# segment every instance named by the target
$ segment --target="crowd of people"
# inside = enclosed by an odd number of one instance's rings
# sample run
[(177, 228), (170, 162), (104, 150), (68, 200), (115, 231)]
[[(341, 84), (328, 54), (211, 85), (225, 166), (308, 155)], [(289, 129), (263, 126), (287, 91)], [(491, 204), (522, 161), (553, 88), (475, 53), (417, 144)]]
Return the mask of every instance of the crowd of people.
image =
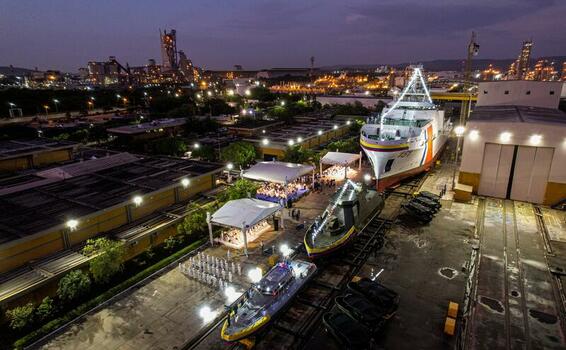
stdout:
[[(242, 233), (241, 229), (234, 228), (229, 230), (222, 232), (221, 237), (221, 242), (226, 243), (235, 247), (236, 248), (243, 246), (243, 240)], [(247, 233), (247, 242), (253, 242), (270, 226), (267, 220), (264, 220), (248, 228)]]
[[(334, 165), (323, 171), (323, 178), (338, 179), (344, 179), (344, 172), (345, 170), (343, 166)], [(354, 168), (350, 167), (348, 167), (348, 173), (347, 171), (348, 178), (350, 178), (355, 177), (357, 172)]]
[(279, 203), (286, 207), (288, 206), (290, 202), (296, 201), (308, 192), (310, 188), (310, 176), (304, 176), (291, 183), (285, 185), (274, 183), (263, 183), (257, 191), (256, 198), (273, 202)]

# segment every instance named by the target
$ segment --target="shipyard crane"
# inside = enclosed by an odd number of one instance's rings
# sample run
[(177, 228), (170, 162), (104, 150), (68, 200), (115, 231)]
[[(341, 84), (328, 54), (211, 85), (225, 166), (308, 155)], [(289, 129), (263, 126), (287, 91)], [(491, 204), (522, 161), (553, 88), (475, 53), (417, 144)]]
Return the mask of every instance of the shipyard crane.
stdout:
[(469, 90), (471, 86), (471, 80), (472, 60), (473, 56), (477, 56), (479, 49), (479, 45), (476, 41), (476, 33), (472, 32), (471, 38), (467, 50), (467, 57), (465, 66), (464, 79), (464, 85), (463, 83), (464, 92), (470, 96), (469, 100), (463, 101), (462, 102), (460, 113), (460, 125), (464, 125), (470, 113), (472, 100), (471, 96), (471, 92)]

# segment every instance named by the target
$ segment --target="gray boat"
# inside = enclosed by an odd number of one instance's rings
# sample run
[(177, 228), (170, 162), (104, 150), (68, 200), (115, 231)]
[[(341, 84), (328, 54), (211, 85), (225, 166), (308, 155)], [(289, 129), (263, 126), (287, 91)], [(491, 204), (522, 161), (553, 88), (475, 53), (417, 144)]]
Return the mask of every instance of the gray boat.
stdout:
[(327, 208), (321, 217), (317, 219), (308, 229), (304, 238), (304, 244), (309, 257), (314, 258), (327, 255), (336, 251), (347, 245), (357, 234), (371, 218), (376, 211), (380, 211), (383, 207), (383, 200), (380, 194), (376, 190), (361, 184), (355, 183), (348, 179), (337, 192), (333, 195)]
[(296, 294), (312, 277), (316, 271), (316, 266), (312, 263), (299, 260), (291, 260), (276, 264), (258, 283), (254, 285), (248, 290), (244, 299), (230, 311), (228, 317), (223, 326), (221, 332), (221, 338), (231, 342), (238, 341), (249, 337), (267, 325), (292, 299)]

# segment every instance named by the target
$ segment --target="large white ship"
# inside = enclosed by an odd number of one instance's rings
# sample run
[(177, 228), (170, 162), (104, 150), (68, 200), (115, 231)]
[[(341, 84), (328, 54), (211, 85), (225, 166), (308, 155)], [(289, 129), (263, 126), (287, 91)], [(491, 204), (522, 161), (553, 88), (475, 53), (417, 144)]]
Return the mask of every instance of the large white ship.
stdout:
[(362, 127), (360, 139), (361, 146), (372, 164), (377, 181), (378, 191), (398, 183), (403, 179), (414, 175), (420, 172), (429, 170), (445, 145), (451, 129), (451, 123), (444, 118), (444, 111), (440, 111), (437, 106), (433, 103), (420, 67), (413, 67), (413, 73), (408, 83), (397, 99), (392, 102), (383, 110), (382, 114), (368, 119), (368, 123)]

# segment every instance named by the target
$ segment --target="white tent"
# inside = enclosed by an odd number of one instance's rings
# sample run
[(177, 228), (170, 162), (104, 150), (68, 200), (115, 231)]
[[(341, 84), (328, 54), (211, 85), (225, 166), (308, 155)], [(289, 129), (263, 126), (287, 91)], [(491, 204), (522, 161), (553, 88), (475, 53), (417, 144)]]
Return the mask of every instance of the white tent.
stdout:
[(313, 165), (307, 165), (273, 161), (267, 162), (259, 162), (248, 170), (244, 172), (243, 177), (254, 180), (284, 184), (284, 183), (293, 181), (299, 177), (308, 174), (314, 170)]
[(282, 208), (279, 204), (257, 199), (247, 198), (234, 200), (229, 201), (211, 216), (211, 223), (219, 225), (243, 229), (243, 222), (246, 225), (252, 226), (268, 217)]
[(244, 199), (232, 200), (226, 203), (212, 215), (208, 214), (208, 222), (211, 244), (213, 243), (212, 228), (212, 224), (235, 228), (241, 230), (244, 244), (244, 252), (247, 257), (248, 235), (248, 229), (253, 226), (273, 215), (283, 208), (278, 204), (257, 199), (245, 198)]
[(321, 160), (322, 164), (339, 165), (345, 166), (353, 163), (361, 158), (361, 154), (356, 154), (337, 152), (328, 152)]

